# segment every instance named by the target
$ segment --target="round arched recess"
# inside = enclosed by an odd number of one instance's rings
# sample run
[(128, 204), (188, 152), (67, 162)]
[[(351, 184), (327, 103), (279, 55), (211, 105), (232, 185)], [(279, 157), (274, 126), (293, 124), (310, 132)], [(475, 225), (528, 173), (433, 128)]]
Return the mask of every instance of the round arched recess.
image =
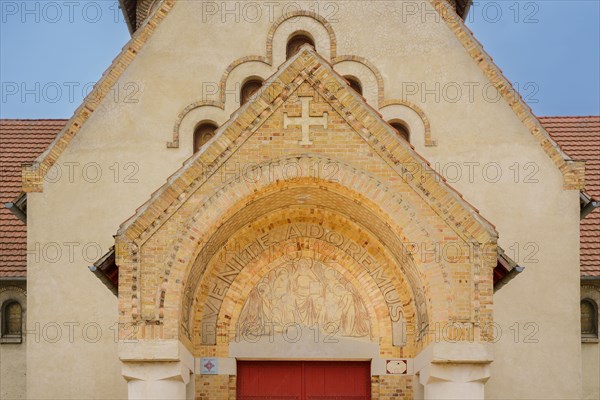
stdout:
[(244, 81), (241, 87), (239, 97), (240, 105), (243, 105), (252, 99), (255, 94), (260, 90), (264, 82), (262, 78), (253, 76), (249, 78)]
[(272, 67), (265, 63), (260, 61), (246, 61), (237, 65), (222, 78), (221, 84), (225, 86), (225, 90), (221, 93), (226, 113), (231, 114), (240, 107), (240, 94), (244, 84), (251, 80), (260, 81), (265, 81), (265, 79), (272, 75), (273, 71)]
[(598, 306), (595, 301), (589, 298), (581, 299), (580, 305), (581, 313), (581, 332), (582, 338), (598, 338)]
[[(208, 232), (203, 239), (194, 239), (188, 232), (204, 229), (190, 226), (181, 230), (187, 232), (185, 240), (192, 239), (196, 242), (201, 241), (201, 246), (191, 258), (195, 259), (191, 268), (184, 268), (187, 272), (183, 275), (181, 269), (189, 256), (182, 258), (173, 254), (170, 264), (176, 264), (180, 272), (170, 270), (166, 272), (170, 277), (167, 290), (164, 296), (164, 306), (160, 306), (168, 314), (173, 307), (173, 301), (182, 301), (178, 307), (182, 312), (176, 319), (182, 322), (182, 328), (186, 331), (185, 335), (189, 337), (193, 317), (191, 313), (193, 301), (202, 277), (206, 271), (207, 266), (215, 251), (222, 248), (238, 229), (253, 222), (259, 216), (278, 208), (284, 208), (303, 203), (336, 210), (345, 210), (345, 217), (364, 227), (360, 229), (373, 232), (379, 243), (384, 243), (394, 262), (387, 262), (404, 275), (412, 292), (411, 297), (417, 311), (416, 331), (420, 332), (428, 325), (428, 303), (424, 278), (421, 273), (421, 268), (417, 268), (409, 252), (404, 249), (401, 231), (394, 230), (379, 208), (366, 199), (356, 200), (358, 194), (340, 186), (310, 179), (287, 181), (272, 185), (269, 190), (255, 193), (256, 200), (245, 199), (222, 209), (229, 217), (216, 210), (208, 211), (205, 206), (209, 208), (217, 203), (207, 199), (194, 215), (213, 215), (220, 223)], [(178, 275), (185, 284), (183, 288), (175, 289)], [(219, 198), (228, 197), (223, 190), (219, 190)], [(448, 304), (440, 307), (448, 312)], [(218, 206), (223, 204), (219, 199)], [(281, 190), (283, 184), (286, 190)], [(171, 320), (176, 316), (170, 315)]]
[[(374, 234), (396, 260), (395, 265), (405, 277), (411, 289), (416, 311), (418, 336), (423, 333), (429, 323), (445, 323), (459, 317), (469, 321), (488, 321), (489, 313), (478, 313), (466, 305), (472, 304), (473, 288), (471, 280), (459, 280), (463, 273), (477, 274), (473, 261), (461, 256), (451, 265), (407, 250), (405, 244), (415, 243), (424, 248), (432, 248), (452, 234), (449, 227), (443, 228), (439, 219), (414, 193), (390, 190), (375, 177), (341, 161), (315, 155), (298, 155), (285, 157), (258, 164), (221, 184), (221, 174), (210, 174), (210, 180), (196, 188), (204, 188), (179, 197), (186, 203), (177, 206), (177, 212), (158, 230), (139, 256), (135, 255), (136, 247), (132, 247), (132, 263), (123, 264), (134, 271), (137, 267), (136, 260), (149, 256), (151, 264), (142, 260), (143, 276), (147, 283), (141, 282), (141, 291), (132, 293), (132, 315), (160, 322), (165, 337), (178, 337), (190, 344), (194, 297), (211, 258), (242, 227), (253, 222), (264, 213), (297, 205), (310, 205), (329, 208), (343, 213), (346, 217)], [(485, 293), (474, 292), (486, 307), (489, 301), (488, 265), (486, 260), (484, 281), (474, 274), (474, 278), (485, 289)], [(149, 251), (163, 243), (171, 244), (158, 261)], [(322, 167), (326, 164), (337, 168), (334, 177)], [(319, 176), (315, 175), (315, 165), (319, 165)], [(280, 175), (285, 168), (287, 176)], [(143, 301), (137, 301), (137, 292)], [(443, 288), (431, 291), (430, 287)]]
[[(223, 346), (223, 338), (211, 337), (211, 328), (218, 326), (221, 331), (235, 332), (239, 336), (248, 325), (247, 310), (260, 297), (257, 293), (270, 287), (269, 302), (265, 302), (266, 294), (260, 301), (262, 310), (281, 309), (281, 303), (273, 300), (282, 282), (272, 275), (275, 267), (292, 278), (292, 284), (301, 274), (295, 269), (305, 263), (312, 264), (308, 275), (312, 276), (311, 284), (321, 290), (308, 296), (295, 293), (293, 283), (287, 291), (294, 297), (300, 297), (303, 304), (312, 303), (313, 316), (306, 315), (306, 310), (294, 310), (294, 314), (302, 317), (290, 320), (278, 312), (266, 312), (259, 318), (263, 325), (280, 326), (291, 323), (310, 329), (324, 328), (332, 336), (376, 343), (383, 354), (407, 355), (414, 351), (416, 336), (403, 337), (406, 326), (414, 326), (416, 312), (412, 291), (397, 261), (385, 248), (384, 244), (367, 229), (337, 211), (312, 204), (304, 204), (276, 209), (256, 216), (252, 223), (242, 225), (208, 260), (200, 254), (198, 262), (206, 264), (196, 293), (192, 316), (194, 347), (215, 344), (220, 356), (229, 356), (227, 346)], [(365, 325), (358, 325), (353, 311), (342, 320), (335, 316), (343, 293), (361, 300), (363, 319), (370, 321)], [(326, 316), (321, 312), (323, 303), (334, 309)], [(304, 350), (319, 353), (319, 346)], [(294, 354), (279, 354), (281, 358)], [(252, 252), (252, 261), (246, 258)], [(211, 289), (221, 295), (211, 294)], [(243, 356), (250, 356), (247, 349)]]
[[(4, 341), (8, 343), (20, 343), (24, 340), (26, 340), (26, 335), (22, 335), (26, 330), (27, 294), (26, 290), (17, 286), (6, 285), (0, 289), (0, 337), (5, 336)], [(10, 316), (5, 314), (5, 309), (11, 304), (18, 304), (18, 309), (20, 309), (20, 313), (19, 317), (21, 322), (20, 334), (11, 335), (8, 331), (7, 323)], [(6, 332), (8, 335), (4, 335)]]
[(393, 122), (400, 122), (406, 126), (410, 135), (410, 143), (418, 150), (423, 148), (428, 145), (428, 140), (431, 141), (430, 134), (428, 127), (419, 113), (407, 105), (401, 104), (389, 104), (379, 110), (386, 121)]
[(302, 31), (295, 32), (288, 38), (286, 48), (286, 59), (289, 59), (299, 52), (304, 45), (308, 45), (315, 49), (315, 41), (313, 37), (309, 33)]
[(334, 66), (334, 69), (340, 74), (345, 77), (349, 76), (357, 79), (360, 83), (362, 88), (362, 92), (361, 94), (369, 104), (375, 107), (378, 107), (380, 97), (382, 96), (380, 84), (375, 73), (366, 65), (356, 60), (345, 60), (337, 62)]
[(404, 121), (399, 119), (396, 119), (389, 121), (389, 124), (397, 131), (399, 136), (405, 140), (410, 143), (410, 137), (411, 137), (409, 125)]
[(188, 158), (194, 153), (194, 134), (198, 126), (204, 122), (210, 122), (217, 126), (219, 126), (226, 122), (228, 117), (225, 114), (222, 108), (212, 105), (203, 105), (192, 109), (183, 116), (181, 121), (175, 128), (175, 135), (178, 139), (178, 143), (184, 143), (180, 146), (177, 146), (182, 154)]
[[(318, 20), (311, 16), (300, 15), (285, 20), (276, 27), (272, 37), (269, 41), (272, 47), (272, 65), (278, 66), (284, 63), (287, 58), (289, 40), (301, 35), (310, 39), (314, 45), (314, 47), (319, 54), (327, 60), (331, 60), (332, 54), (336, 46), (332, 45), (332, 37), (335, 41), (334, 33), (329, 30)], [(269, 51), (269, 42), (267, 45)]]
[(194, 153), (198, 152), (201, 148), (203, 146), (214, 137), (215, 133), (218, 128), (217, 124), (214, 121), (206, 120), (197, 124), (194, 129), (193, 140), (193, 149)]

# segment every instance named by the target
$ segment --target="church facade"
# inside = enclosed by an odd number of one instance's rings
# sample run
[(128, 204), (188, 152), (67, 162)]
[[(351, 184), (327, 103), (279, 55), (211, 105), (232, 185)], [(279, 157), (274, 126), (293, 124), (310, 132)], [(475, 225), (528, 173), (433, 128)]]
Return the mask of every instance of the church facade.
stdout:
[[(250, 3), (166, 0), (121, 2), (133, 36), (88, 97), (36, 161), (23, 169), (21, 202), (12, 202), (13, 212), (26, 211), (27, 229), (26, 398), (236, 399), (423, 398), (485, 399), (582, 398), (599, 392), (582, 359), (579, 237), (582, 208), (592, 212), (598, 198), (587, 193), (585, 164), (563, 151), (464, 25), (467, 1), (313, 2)], [(597, 304), (592, 302), (591, 325), (584, 357), (591, 366), (598, 354)], [(597, 279), (586, 280), (586, 300), (595, 300)], [(116, 99), (115, 90), (129, 93)]]

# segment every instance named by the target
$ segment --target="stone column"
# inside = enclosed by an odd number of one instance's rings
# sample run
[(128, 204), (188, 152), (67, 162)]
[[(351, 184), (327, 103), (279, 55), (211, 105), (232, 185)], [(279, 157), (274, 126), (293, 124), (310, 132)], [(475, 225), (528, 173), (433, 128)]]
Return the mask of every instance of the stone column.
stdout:
[(160, 340), (156, 341), (140, 341), (133, 343), (119, 343), (119, 353), (122, 364), (122, 375), (128, 383), (128, 399), (134, 399), (139, 400), (143, 399), (156, 400), (160, 399), (171, 400), (186, 400), (190, 393), (188, 386), (193, 384), (194, 359), (190, 352), (177, 340)]
[(458, 342), (456, 343), (435, 343), (430, 345), (415, 358), (415, 372), (418, 377), (418, 381), (422, 387), (415, 391), (415, 398), (433, 399), (484, 400), (484, 386), (490, 375), (490, 365), (493, 360), (491, 344), (487, 343), (478, 343)]

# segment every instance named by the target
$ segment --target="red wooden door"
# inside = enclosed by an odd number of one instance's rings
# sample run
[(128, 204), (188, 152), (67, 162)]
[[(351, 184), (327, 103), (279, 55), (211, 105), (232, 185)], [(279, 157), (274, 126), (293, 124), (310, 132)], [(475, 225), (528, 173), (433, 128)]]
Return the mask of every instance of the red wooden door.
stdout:
[(239, 361), (237, 365), (237, 390), (238, 400), (366, 400), (370, 398), (370, 362), (315, 362), (311, 361), (295, 362), (271, 362)]

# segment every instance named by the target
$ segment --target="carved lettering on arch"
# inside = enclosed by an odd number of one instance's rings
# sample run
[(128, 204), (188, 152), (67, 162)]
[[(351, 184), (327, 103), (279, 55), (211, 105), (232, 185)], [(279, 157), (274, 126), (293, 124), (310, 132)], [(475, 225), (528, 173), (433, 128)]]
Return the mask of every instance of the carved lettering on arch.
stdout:
[[(392, 326), (392, 345), (401, 347), (406, 343), (404, 310), (401, 299), (390, 276), (386, 274), (382, 265), (365, 249), (349, 238), (336, 231), (327, 229), (320, 225), (307, 223), (294, 223), (278, 227), (264, 234), (235, 253), (225, 253), (224, 268), (216, 275), (218, 284), (212, 281), (203, 307), (201, 344), (212, 345), (216, 344), (216, 327), (221, 306), (227, 291), (244, 267), (259, 258), (264, 251), (273, 254), (288, 253), (284, 250), (299, 247), (295, 243), (307, 243), (318, 240), (323, 244), (318, 250), (321, 260), (305, 259), (301, 262), (291, 257), (284, 269), (280, 269), (278, 273), (292, 277), (298, 269), (310, 271), (301, 279), (308, 279), (312, 283), (307, 290), (325, 290), (330, 299), (337, 299), (329, 309), (329, 314), (324, 314), (320, 311), (325, 301), (325, 291), (320, 298), (313, 294), (310, 301), (310, 314), (304, 306), (296, 305), (284, 313), (279, 306), (273, 312), (273, 295), (277, 293), (275, 280), (269, 271), (265, 281), (255, 287), (249, 295), (240, 318), (236, 331), (249, 328), (252, 324), (254, 330), (260, 333), (266, 324), (289, 322), (308, 324), (319, 320), (321, 324), (341, 320), (331, 316), (339, 314), (343, 303), (347, 314), (340, 330), (349, 336), (361, 335), (370, 336), (370, 331), (348, 322), (352, 315), (364, 316), (361, 310), (366, 310), (364, 304), (352, 300), (357, 294), (347, 283), (335, 285), (329, 281), (321, 271), (336, 271), (327, 265), (334, 260), (329, 257), (336, 251), (343, 251), (358, 263), (371, 277), (381, 292), (388, 308)], [(302, 293), (286, 298), (295, 300), (303, 297)], [(310, 264), (311, 268), (303, 268), (302, 264)], [(193, 331), (189, 324), (185, 331)], [(192, 321), (189, 317), (186, 322), (191, 325)], [(271, 300), (265, 301), (267, 294)], [(279, 298), (279, 302), (285, 302), (283, 298)]]

